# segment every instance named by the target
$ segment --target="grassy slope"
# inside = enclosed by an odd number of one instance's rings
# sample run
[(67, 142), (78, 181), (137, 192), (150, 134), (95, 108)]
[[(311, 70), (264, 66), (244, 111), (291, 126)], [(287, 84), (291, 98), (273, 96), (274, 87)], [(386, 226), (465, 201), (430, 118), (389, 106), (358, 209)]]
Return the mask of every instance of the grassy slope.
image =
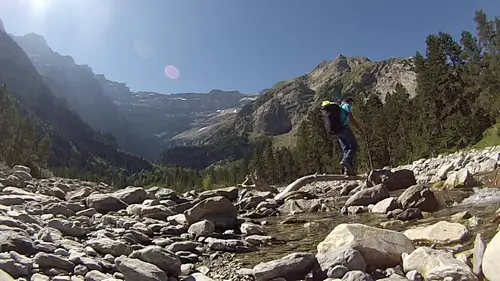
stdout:
[(488, 147), (500, 145), (500, 123), (497, 123), (494, 125), (485, 132), (481, 141), (480, 141), (475, 145), (472, 147), (478, 149), (482, 149)]

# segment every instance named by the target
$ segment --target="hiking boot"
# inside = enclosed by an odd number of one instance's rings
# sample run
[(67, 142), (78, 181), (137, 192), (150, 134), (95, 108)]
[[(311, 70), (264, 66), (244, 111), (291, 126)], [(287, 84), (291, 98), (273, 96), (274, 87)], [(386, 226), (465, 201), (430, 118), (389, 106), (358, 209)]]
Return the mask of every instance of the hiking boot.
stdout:
[(340, 165), (342, 166), (344, 173), (344, 175), (356, 175), (356, 173), (351, 165), (348, 163), (341, 162)]

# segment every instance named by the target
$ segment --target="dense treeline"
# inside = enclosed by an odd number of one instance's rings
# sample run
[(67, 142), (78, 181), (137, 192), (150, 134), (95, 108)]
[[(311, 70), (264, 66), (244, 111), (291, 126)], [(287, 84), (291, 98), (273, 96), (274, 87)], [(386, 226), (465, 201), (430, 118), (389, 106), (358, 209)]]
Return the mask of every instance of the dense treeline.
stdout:
[(0, 160), (12, 166), (17, 164), (26, 165), (32, 167), (34, 172), (39, 174), (41, 170), (47, 167), (48, 162), (51, 151), (51, 142), (48, 136), (42, 136), (37, 130), (35, 125), (30, 117), (22, 115), (14, 98), (9, 94), (5, 85), (1, 85), (0, 90)]
[(166, 165), (178, 165), (183, 167), (187, 167), (198, 170), (202, 170), (214, 163), (221, 161), (233, 161), (251, 155), (253, 146), (254, 144), (249, 140), (248, 135), (245, 134), (241, 136), (224, 136), (217, 141), (217, 143), (195, 146), (191, 146), (177, 147), (164, 150), (160, 155), (159, 159), (159, 163)]

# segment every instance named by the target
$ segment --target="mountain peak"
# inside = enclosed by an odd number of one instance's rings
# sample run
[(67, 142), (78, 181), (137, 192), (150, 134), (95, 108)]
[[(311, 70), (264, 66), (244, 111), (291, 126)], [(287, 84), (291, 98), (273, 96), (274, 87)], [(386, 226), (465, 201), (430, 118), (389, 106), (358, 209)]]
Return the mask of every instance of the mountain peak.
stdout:
[(0, 30), (4, 32), (6, 32), (2, 21), (0, 18)]
[(20, 37), (22, 37), (35, 43), (35, 42), (44, 46), (47, 46), (48, 48), (48, 44), (46, 40), (42, 35), (35, 33), (29, 33), (27, 34)]
[(33, 52), (35, 49), (39, 53), (52, 53), (53, 51), (48, 44), (46, 40), (42, 35), (34, 33), (28, 33), (28, 34), (21, 36), (15, 36), (14, 38), (19, 45), (26, 51), (29, 53)]
[(348, 58), (343, 55), (339, 53), (335, 58), (334, 61), (342, 60), (346, 60), (344, 59)]

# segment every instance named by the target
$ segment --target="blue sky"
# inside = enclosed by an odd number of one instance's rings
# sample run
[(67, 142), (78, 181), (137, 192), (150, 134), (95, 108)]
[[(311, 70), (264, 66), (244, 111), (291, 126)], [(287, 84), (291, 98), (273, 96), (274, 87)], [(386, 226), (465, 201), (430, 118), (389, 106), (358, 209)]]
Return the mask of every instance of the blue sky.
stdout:
[[(483, 9), (491, 17), (500, 15), (500, 0), (424, 0), (414, 1), (392, 0), (352, 0), (348, 1), (334, 0), (79, 0), (0, 0), (0, 16), (8, 32), (17, 35), (33, 32), (43, 35), (54, 50), (62, 54), (72, 56), (78, 64), (88, 64), (97, 73), (105, 74), (108, 79), (126, 83), (134, 91), (140, 90), (167, 93), (190, 92), (207, 92), (212, 89), (235, 90), (251, 93), (270, 87), (279, 81), (295, 77), (310, 71), (324, 59), (333, 59), (340, 53), (347, 56), (362, 55), (376, 61), (391, 57), (407, 57), (425, 49), (425, 39), (428, 34), (443, 31), (449, 32), (457, 39), (463, 29), (474, 31), (474, 10)], [(175, 65), (181, 74), (177, 80), (167, 79), (164, 69), (168, 65)]]

